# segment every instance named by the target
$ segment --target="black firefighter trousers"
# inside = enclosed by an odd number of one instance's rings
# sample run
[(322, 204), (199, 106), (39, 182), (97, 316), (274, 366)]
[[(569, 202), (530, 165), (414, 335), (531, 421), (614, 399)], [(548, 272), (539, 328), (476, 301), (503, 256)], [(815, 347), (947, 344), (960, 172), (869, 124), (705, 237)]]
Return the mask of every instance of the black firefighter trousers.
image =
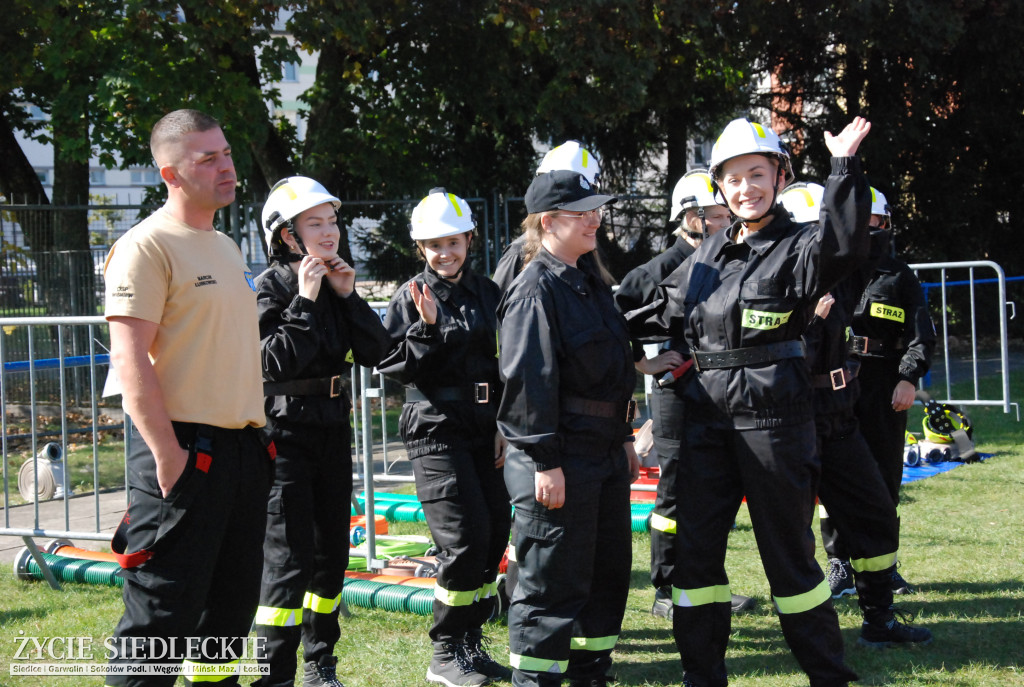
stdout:
[(892, 602), (892, 573), (895, 568), (899, 541), (899, 525), (896, 508), (852, 411), (819, 415), (816, 419), (818, 450), (823, 464), (818, 496), (825, 511), (821, 520), (823, 546), (830, 556), (836, 556), (837, 544), (835, 534), (840, 533), (842, 545), (840, 558), (849, 559), (854, 570), (859, 604), (867, 621), (877, 621), (885, 617)]
[[(136, 566), (123, 570), (125, 611), (111, 638), (115, 651), (110, 664), (181, 663), (198, 667), (232, 664), (234, 657), (253, 657), (254, 644), (247, 640), (258, 600), (270, 458), (255, 428), (229, 429), (177, 422), (173, 425), (181, 446), (190, 451), (187, 467), (167, 498), (163, 498), (157, 480), (153, 455), (136, 428), (131, 431), (127, 470), (130, 503), (119, 531), (126, 554), (149, 550), (153, 556)], [(176, 675), (129, 676), (109, 674), (105, 683), (110, 686), (173, 685)], [(218, 686), (238, 684), (236, 674), (214, 682)], [(166, 655), (172, 645), (178, 650)]]
[(808, 676), (811, 687), (844, 687), (857, 676), (844, 663), (843, 642), (827, 582), (814, 556), (815, 539), (811, 527), (821, 468), (815, 448), (815, 431), (812, 421), (768, 429), (739, 430), (696, 421), (689, 414), (677, 477), (678, 519), (677, 558), (675, 571), (673, 631), (686, 678), (694, 687), (723, 687), (728, 683), (725, 656), (731, 628), (731, 594), (725, 567), (727, 540), (739, 507), (745, 494), (758, 549), (777, 609), (783, 634), (795, 658)]
[(583, 681), (605, 676), (611, 665), (611, 653), (620, 633), (627, 597), (631, 567), (631, 520), (629, 498), (631, 477), (621, 441), (600, 451), (562, 456), (566, 495), (564, 507), (550, 510), (535, 501), (535, 463), (520, 449), (510, 451), (504, 473), (515, 510), (515, 547), (518, 564), (518, 582), (513, 593), (508, 618), (510, 654), (515, 687), (560, 685), (563, 678)]
[[(655, 389), (650, 395), (653, 424), (653, 438), (659, 466), (659, 477), (654, 508), (652, 512), (650, 533), (651, 541), (651, 578), (654, 588), (671, 587), (676, 555), (675, 549), (677, 508), (676, 499), (676, 480), (684, 417), (684, 401), (677, 396), (673, 387)], [(685, 378), (675, 383), (681, 385), (687, 382)]]
[(271, 426), (277, 454), (274, 479), (266, 506), (267, 520), (261, 595), (255, 623), (257, 636), (264, 639), (270, 673), (259, 680), (260, 687), (292, 686), (296, 674), (297, 650), (301, 639), (305, 662), (318, 661), (321, 656), (331, 655), (340, 636), (339, 615), (345, 573), (349, 560), (349, 533), (352, 484), (352, 462), (349, 425), (319, 427), (306, 425), (289, 428), (276, 421)]
[(472, 448), (450, 450), (442, 454), (428, 454), (411, 459), (417, 491), (434, 544), (439, 550), (436, 558), (437, 576), (433, 606), (433, 624), (429, 632), (432, 642), (462, 641), (467, 631), (480, 629), (496, 609), (498, 568), (508, 544), (511, 519), (511, 510), (502, 470), (494, 467), (494, 451), (493, 438), (483, 442), (476, 442)]

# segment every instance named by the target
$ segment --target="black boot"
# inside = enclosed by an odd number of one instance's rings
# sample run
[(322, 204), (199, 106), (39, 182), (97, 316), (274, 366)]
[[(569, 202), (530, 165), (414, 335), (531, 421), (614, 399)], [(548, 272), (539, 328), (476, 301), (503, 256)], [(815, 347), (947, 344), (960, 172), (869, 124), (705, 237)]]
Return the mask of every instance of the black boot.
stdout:
[(512, 670), (494, 660), (488, 653), (485, 647), (485, 640), (482, 629), (467, 630), (465, 642), (466, 651), (476, 671), (486, 677), (506, 681), (510, 681), (512, 677)]
[(476, 670), (471, 659), (468, 655), (465, 642), (450, 640), (433, 642), (433, 654), (431, 662), (426, 673), (427, 682), (445, 685), (449, 687), (478, 687), (488, 684), (488, 678)]
[(857, 644), (879, 649), (902, 645), (926, 645), (932, 642), (933, 637), (931, 632), (927, 629), (908, 625), (914, 619), (910, 613), (890, 607), (886, 614), (871, 621), (865, 620), (862, 625), (861, 635)]
[(309, 661), (304, 664), (304, 670), (303, 687), (344, 687), (343, 683), (337, 678), (336, 672), (337, 658), (333, 656), (326, 655), (321, 657), (318, 661)]

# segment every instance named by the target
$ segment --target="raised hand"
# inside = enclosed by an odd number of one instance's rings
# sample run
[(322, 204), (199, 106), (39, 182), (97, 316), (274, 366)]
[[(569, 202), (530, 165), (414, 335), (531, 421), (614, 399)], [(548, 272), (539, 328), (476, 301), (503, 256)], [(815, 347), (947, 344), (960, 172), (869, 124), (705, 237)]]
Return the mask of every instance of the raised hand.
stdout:
[(421, 292), (416, 282), (412, 281), (410, 284), (410, 294), (414, 304), (422, 320), (426, 324), (431, 325), (436, 322), (437, 311), (437, 307), (428, 286), (425, 283)]
[(824, 132), (825, 142), (833, 157), (848, 157), (855, 154), (861, 142), (866, 136), (870, 130), (872, 124), (863, 118), (858, 116), (837, 135), (833, 136), (831, 132)]

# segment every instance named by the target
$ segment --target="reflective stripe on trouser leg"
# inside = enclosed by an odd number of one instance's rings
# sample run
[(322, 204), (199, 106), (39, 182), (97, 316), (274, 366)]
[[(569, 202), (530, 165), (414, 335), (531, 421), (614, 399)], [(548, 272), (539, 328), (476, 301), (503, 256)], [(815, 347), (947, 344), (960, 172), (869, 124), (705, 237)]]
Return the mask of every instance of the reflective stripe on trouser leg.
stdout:
[[(631, 537), (629, 517), (629, 478), (621, 453), (604, 457), (566, 455), (562, 457), (567, 496), (565, 507), (549, 511), (535, 502), (533, 489), (535, 470), (531, 460), (514, 448), (506, 459), (505, 476), (516, 511), (515, 544), (520, 575), (509, 608), (510, 663), (516, 670), (513, 682), (517, 685), (546, 684), (545, 673), (564, 674), (571, 679), (583, 680), (605, 675), (611, 663), (607, 638), (619, 635), (629, 582)], [(573, 647), (573, 638), (587, 638), (588, 649)], [(597, 638), (605, 638), (600, 649)]]
[(334, 612), (339, 608), (341, 600), (341, 593), (332, 598), (322, 597), (307, 591), (304, 596), (303, 603), (303, 607), (317, 614), (329, 614)]
[(493, 444), (489, 439), (487, 445), (436, 455), (424, 455), (413, 459), (412, 464), (425, 517), (435, 544), (440, 550), (437, 556), (437, 578), (433, 608), (434, 621), (429, 633), (431, 641), (460, 640), (468, 630), (480, 627), (493, 606), (493, 600), (481, 594), (496, 579), (497, 567), (507, 545), (511, 516), (502, 474), (493, 466)]
[(302, 608), (287, 609), (264, 606), (258, 606), (254, 622), (255, 625), (259, 625), (279, 627), (285, 627), (298, 626), (302, 624), (303, 612)]

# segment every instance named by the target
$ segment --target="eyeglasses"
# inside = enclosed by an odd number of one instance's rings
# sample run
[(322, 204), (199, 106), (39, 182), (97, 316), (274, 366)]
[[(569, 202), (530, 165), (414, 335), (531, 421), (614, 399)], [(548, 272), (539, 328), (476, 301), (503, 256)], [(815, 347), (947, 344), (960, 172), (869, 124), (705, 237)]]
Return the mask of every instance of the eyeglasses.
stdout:
[(562, 217), (573, 219), (581, 219), (585, 218), (591, 220), (597, 219), (596, 220), (601, 221), (605, 215), (605, 209), (603, 207), (592, 210), (579, 213), (567, 213), (565, 212), (553, 213), (549, 216)]

